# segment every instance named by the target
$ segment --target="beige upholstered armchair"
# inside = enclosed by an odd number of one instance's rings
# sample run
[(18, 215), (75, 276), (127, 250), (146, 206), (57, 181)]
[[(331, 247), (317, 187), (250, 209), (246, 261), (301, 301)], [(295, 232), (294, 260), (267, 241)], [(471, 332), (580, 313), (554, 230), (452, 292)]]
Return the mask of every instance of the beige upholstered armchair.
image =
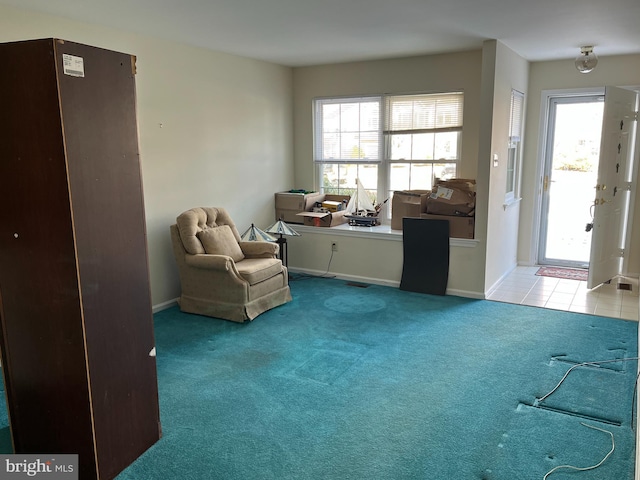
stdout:
[(178, 216), (175, 224), (170, 227), (173, 248), (179, 271), (182, 289), (179, 304), (182, 311), (226, 319), (238, 322), (252, 320), (261, 313), (291, 300), (287, 269), (277, 257), (278, 245), (270, 242), (245, 242), (241, 240), (238, 230), (226, 210), (222, 208), (204, 207), (190, 209)]

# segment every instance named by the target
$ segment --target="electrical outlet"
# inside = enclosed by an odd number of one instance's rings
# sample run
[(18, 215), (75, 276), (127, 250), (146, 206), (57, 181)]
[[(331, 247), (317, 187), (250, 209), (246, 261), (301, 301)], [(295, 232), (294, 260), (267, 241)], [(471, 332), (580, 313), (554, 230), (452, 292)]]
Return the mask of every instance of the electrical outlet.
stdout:
[(331, 248), (333, 252), (337, 252), (338, 250), (338, 244), (336, 242), (332, 242), (331, 247)]

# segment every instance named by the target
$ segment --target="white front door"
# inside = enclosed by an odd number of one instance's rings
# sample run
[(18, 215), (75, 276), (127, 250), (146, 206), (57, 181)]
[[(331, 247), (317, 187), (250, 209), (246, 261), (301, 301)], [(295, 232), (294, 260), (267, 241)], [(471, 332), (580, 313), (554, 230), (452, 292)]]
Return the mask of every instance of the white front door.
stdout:
[(595, 186), (593, 229), (587, 287), (593, 288), (610, 280), (621, 273), (624, 247), (626, 238), (635, 142), (637, 102), (637, 94), (632, 91), (614, 87), (606, 87), (602, 135), (597, 182)]
[(549, 99), (548, 124), (548, 134), (546, 140), (542, 195), (542, 209), (538, 255), (538, 264), (584, 268), (588, 266), (592, 236), (585, 228), (592, 220), (593, 186), (596, 182), (597, 177), (604, 105), (604, 96), (595, 92), (554, 96)]

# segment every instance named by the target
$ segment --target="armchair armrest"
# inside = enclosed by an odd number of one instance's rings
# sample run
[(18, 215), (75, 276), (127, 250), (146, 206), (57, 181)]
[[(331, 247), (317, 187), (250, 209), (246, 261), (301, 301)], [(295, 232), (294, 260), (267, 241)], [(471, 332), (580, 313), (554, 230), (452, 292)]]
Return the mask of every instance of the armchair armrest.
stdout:
[(279, 251), (279, 245), (275, 243), (259, 241), (256, 242), (242, 241), (239, 244), (245, 256), (249, 258), (276, 258)]
[[(187, 295), (202, 298), (209, 298), (211, 294), (210, 290), (212, 286), (219, 289), (223, 284), (227, 286), (234, 285), (239, 288), (238, 292), (245, 292), (239, 294), (247, 295), (245, 289), (249, 288), (249, 283), (240, 274), (234, 261), (230, 256), (211, 254), (198, 254), (194, 255), (186, 254), (184, 258), (181, 269), (183, 295)], [(226, 289), (222, 288), (221, 292), (227, 292), (222, 295), (229, 295)]]
[(187, 254), (185, 257), (186, 266), (204, 269), (223, 271), (235, 270), (235, 266), (231, 257), (224, 255), (202, 254), (191, 255)]

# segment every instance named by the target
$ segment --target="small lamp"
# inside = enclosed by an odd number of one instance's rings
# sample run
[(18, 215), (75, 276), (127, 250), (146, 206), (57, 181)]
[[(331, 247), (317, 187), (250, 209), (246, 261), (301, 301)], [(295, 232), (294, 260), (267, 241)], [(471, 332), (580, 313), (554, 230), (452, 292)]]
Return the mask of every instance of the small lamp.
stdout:
[(588, 73), (594, 70), (598, 62), (598, 58), (593, 51), (593, 46), (581, 46), (581, 54), (577, 57), (575, 61), (575, 65), (577, 69), (580, 73)]
[(275, 241), (279, 244), (280, 248), (280, 258), (283, 262), (284, 266), (287, 267), (288, 265), (287, 244), (287, 240), (282, 236), (300, 236), (300, 234), (294, 230), (281, 219), (280, 219), (265, 230), (268, 233), (274, 234), (278, 234), (279, 236)]
[(252, 223), (250, 227), (242, 235), (240, 240), (247, 241), (260, 241), (275, 242), (276, 240), (275, 238), (257, 227)]

